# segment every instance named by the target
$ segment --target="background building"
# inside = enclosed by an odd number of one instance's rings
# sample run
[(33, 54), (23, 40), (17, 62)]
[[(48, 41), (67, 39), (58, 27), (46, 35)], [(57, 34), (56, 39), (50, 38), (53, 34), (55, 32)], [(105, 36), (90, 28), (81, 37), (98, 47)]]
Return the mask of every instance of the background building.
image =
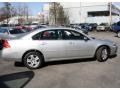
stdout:
[[(29, 17), (25, 16), (27, 17), (23, 16), (18, 17), (20, 16), (15, 16), (10, 18), (9, 19), (8, 25), (9, 24), (19, 24), (17, 23), (21, 24), (34, 23), (39, 23), (41, 20), (39, 16), (27, 16)], [(7, 24), (7, 19), (6, 19), (2, 21), (1, 20), (0, 24)]]
[[(99, 23), (97, 24), (104, 23), (110, 23), (108, 24), (113, 23), (119, 21), (119, 19), (120, 9), (115, 5), (111, 3), (111, 4), (107, 2), (88, 2), (90, 3), (84, 2), (60, 2), (60, 3), (63, 7), (66, 13), (69, 17), (70, 21), (71, 24), (80, 23)], [(45, 16), (49, 18), (49, 5), (50, 3), (46, 4), (43, 7), (43, 11), (45, 15)], [(110, 15), (110, 11), (111, 9), (111, 13)]]

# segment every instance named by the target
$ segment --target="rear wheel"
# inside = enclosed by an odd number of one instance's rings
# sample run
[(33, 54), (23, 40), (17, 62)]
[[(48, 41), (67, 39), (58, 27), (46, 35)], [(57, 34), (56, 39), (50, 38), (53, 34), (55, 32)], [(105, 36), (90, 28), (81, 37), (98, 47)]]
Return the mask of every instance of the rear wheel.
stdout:
[(96, 53), (96, 57), (99, 62), (103, 62), (107, 60), (109, 55), (108, 50), (109, 49), (105, 46), (103, 46), (99, 48)]
[(37, 52), (33, 51), (28, 53), (24, 56), (23, 61), (24, 63), (27, 68), (32, 69), (36, 69), (42, 66), (43, 64), (43, 59), (41, 54)]

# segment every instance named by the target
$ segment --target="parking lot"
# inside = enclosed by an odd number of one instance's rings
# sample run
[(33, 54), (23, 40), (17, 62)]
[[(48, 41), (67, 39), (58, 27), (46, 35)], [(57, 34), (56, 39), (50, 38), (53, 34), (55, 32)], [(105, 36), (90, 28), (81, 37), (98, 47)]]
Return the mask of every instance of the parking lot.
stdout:
[(44, 67), (40, 69), (34, 70), (32, 71), (21, 65), (19, 65), (15, 66), (13, 61), (5, 61), (0, 59), (0, 87), (24, 87), (29, 88), (27, 87), (40, 88), (52, 88), (57, 87), (64, 88), (68, 87), (69, 88), (92, 88), (92, 87), (99, 88), (120, 88), (120, 59), (119, 61), (120, 55), (120, 38), (117, 38), (115, 33), (111, 32), (90, 32), (89, 35), (98, 39), (108, 39), (113, 41), (117, 43), (118, 47), (118, 50), (117, 57), (111, 58), (108, 61), (104, 62), (99, 62), (92, 59), (85, 59), (65, 61), (50, 62), (46, 63)]

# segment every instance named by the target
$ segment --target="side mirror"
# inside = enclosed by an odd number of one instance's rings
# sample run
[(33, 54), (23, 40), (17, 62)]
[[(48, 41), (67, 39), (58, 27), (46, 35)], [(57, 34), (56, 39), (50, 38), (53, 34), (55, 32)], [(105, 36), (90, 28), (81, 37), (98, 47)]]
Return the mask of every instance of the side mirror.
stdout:
[(84, 40), (86, 41), (90, 40), (86, 37), (84, 37)]

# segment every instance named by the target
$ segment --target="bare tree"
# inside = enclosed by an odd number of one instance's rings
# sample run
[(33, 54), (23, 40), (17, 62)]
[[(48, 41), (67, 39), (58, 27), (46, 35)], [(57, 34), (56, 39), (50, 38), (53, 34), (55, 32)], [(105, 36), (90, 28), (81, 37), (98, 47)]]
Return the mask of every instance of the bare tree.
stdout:
[(4, 5), (0, 10), (1, 14), (0, 12), (0, 19), (3, 20), (7, 19), (7, 25), (9, 23), (9, 19), (11, 16), (11, 4), (8, 2), (4, 2), (3, 5)]
[(44, 14), (43, 13), (39, 13), (38, 15), (39, 23), (43, 24), (45, 20), (44, 19)]
[(7, 20), (7, 25), (9, 22), (9, 18), (11, 15), (11, 11), (10, 13), (11, 8), (11, 4), (9, 2), (5, 2), (4, 4), (5, 10), (4, 12), (6, 16)]
[(24, 17), (26, 21), (28, 21), (29, 11), (29, 6), (28, 8), (27, 4), (24, 3), (23, 6), (23, 12), (22, 12)]
[(50, 10), (49, 14), (50, 16), (49, 17), (51, 22), (52, 20), (52, 24), (55, 25), (59, 25), (68, 24), (69, 22), (69, 18), (66, 13), (65, 14), (63, 7), (59, 4), (61, 3), (56, 2), (52, 2), (50, 5), (50, 9), (49, 12)]
[(4, 6), (0, 8), (0, 21), (2, 21), (6, 19), (8, 25), (10, 18), (11, 17), (16, 15), (16, 11), (15, 7), (12, 6), (11, 3), (7, 2), (4, 2), (3, 5)]
[(6, 16), (4, 12), (5, 12), (5, 8), (3, 7), (1, 8), (0, 9), (0, 21), (4, 21), (2, 20), (6, 19)]
[(17, 19), (24, 19), (26, 23), (27, 22), (30, 20), (28, 20), (31, 13), (31, 11), (26, 3), (20, 3), (17, 7), (17, 15), (20, 17)]
[(65, 24), (69, 24), (69, 17), (64, 11), (63, 7), (60, 5), (57, 13), (58, 13), (57, 20), (58, 24), (61, 25)]

